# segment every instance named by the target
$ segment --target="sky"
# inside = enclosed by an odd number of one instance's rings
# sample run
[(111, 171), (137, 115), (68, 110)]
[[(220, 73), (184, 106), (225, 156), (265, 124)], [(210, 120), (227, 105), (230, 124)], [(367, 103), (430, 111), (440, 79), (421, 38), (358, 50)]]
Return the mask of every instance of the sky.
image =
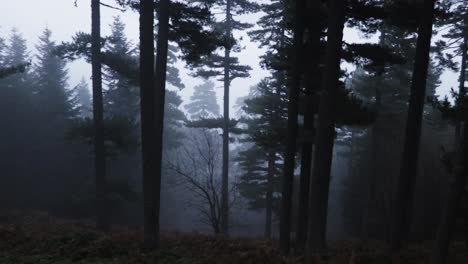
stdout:
[[(47, 26), (53, 33), (53, 39), (58, 42), (69, 41), (74, 34), (79, 31), (90, 32), (90, 0), (78, 0), (76, 8), (73, 0), (11, 0), (2, 2), (0, 21), (0, 36), (6, 37), (14, 26), (28, 41), (29, 50), (33, 51), (39, 35)], [(243, 38), (243, 46), (245, 47), (239, 55), (239, 59), (242, 64), (246, 64), (252, 67), (251, 77), (243, 79), (234, 80), (231, 87), (230, 105), (233, 107), (237, 99), (248, 94), (250, 87), (256, 84), (269, 73), (260, 67), (260, 56), (265, 52), (252, 42), (245, 33), (239, 33)], [(122, 12), (108, 8), (102, 6), (102, 35), (106, 36), (111, 32), (109, 27), (114, 16), (121, 16), (127, 27), (127, 34), (134, 44), (138, 41), (138, 14), (132, 11)], [(70, 86), (74, 86), (83, 77), (89, 80), (91, 73), (91, 66), (83, 61), (79, 61), (69, 64)], [(186, 103), (193, 92), (193, 87), (203, 82), (203, 80), (190, 77), (190, 72), (184, 68), (184, 64), (180, 63), (182, 79), (186, 87), (180, 94)], [(457, 87), (457, 74), (448, 72), (442, 75), (442, 84), (437, 93), (443, 95), (453, 87)], [(346, 29), (344, 39), (348, 42), (359, 42), (364, 41), (355, 30)], [(222, 83), (218, 81), (216, 90), (219, 104), (222, 105)], [(251, 15), (244, 18), (250, 21), (255, 21), (258, 15)], [(103, 0), (102, 3), (114, 4), (114, 0)]]

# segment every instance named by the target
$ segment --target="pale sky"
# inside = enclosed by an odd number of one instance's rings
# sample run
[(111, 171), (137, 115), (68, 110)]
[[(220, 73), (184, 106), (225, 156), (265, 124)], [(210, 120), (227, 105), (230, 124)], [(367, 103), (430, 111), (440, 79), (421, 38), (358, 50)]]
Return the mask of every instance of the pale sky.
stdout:
[[(2, 2), (0, 14), (0, 36), (7, 38), (10, 30), (14, 27), (18, 29), (28, 41), (29, 50), (33, 50), (39, 36), (46, 26), (53, 31), (53, 39), (58, 42), (70, 40), (73, 35), (79, 31), (90, 32), (90, 0), (78, 0), (78, 7), (74, 7), (74, 0), (9, 0)], [(241, 63), (250, 65), (253, 69), (250, 78), (233, 80), (231, 91), (231, 107), (235, 104), (236, 99), (247, 94), (250, 87), (256, 84), (269, 73), (261, 69), (259, 57), (265, 52), (258, 48), (256, 43), (250, 42), (246, 34), (242, 32), (244, 49), (239, 56)], [(122, 12), (104, 7), (102, 7), (102, 32), (103, 36), (110, 34), (110, 25), (114, 16), (120, 15), (123, 19), (127, 26), (127, 36), (136, 44), (138, 39), (138, 14), (132, 11)], [(89, 80), (91, 70), (91, 66), (83, 62), (77, 62), (69, 65), (70, 81), (71, 86), (75, 85), (83, 76)], [(181, 69), (182, 78), (187, 88), (179, 93), (186, 102), (193, 91), (192, 87), (198, 84), (203, 80), (191, 78), (186, 69)], [(452, 87), (457, 87), (457, 76), (453, 73), (447, 73), (442, 76), (442, 84), (438, 93), (445, 94)], [(345, 30), (345, 39), (349, 42), (359, 42), (361, 37), (353, 30)], [(218, 82), (218, 102), (222, 106), (222, 84)], [(108, 4), (114, 4), (114, 0), (102, 0)], [(254, 21), (257, 16), (253, 15), (247, 18)]]

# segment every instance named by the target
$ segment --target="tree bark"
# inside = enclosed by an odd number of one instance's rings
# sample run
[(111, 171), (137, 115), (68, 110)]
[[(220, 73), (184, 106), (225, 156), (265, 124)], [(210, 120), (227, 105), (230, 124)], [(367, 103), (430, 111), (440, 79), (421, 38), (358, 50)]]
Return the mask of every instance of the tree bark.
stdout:
[(311, 180), (309, 202), (309, 225), (307, 247), (307, 254), (310, 258), (311, 254), (323, 252), (326, 248), (326, 232), (329, 186), (330, 176), (335, 135), (335, 124), (336, 98), (338, 90), (340, 71), (340, 67), (344, 24), (346, 0), (330, 0), (326, 55), (325, 64), (325, 72), (323, 81), (322, 94), (320, 98), (319, 108), (319, 112), (316, 141), (316, 152), (314, 156), (314, 166)]
[(92, 78), (93, 102), (93, 116), (95, 137), (94, 138), (94, 157), (96, 193), (97, 203), (97, 227), (99, 230), (106, 231), (109, 229), (109, 222), (106, 199), (106, 163), (104, 139), (103, 108), (102, 80), (101, 63), (101, 42), (100, 19), (100, 0), (91, 0), (92, 24)]
[(146, 248), (153, 249), (156, 247), (157, 235), (157, 218), (155, 201), (156, 174), (156, 144), (155, 137), (156, 133), (155, 118), (155, 103), (154, 99), (155, 95), (154, 84), (154, 23), (154, 4), (153, 0), (140, 0), (140, 87), (141, 109), (141, 126), (142, 144), (143, 178), (144, 219), (144, 243)]
[(155, 91), (154, 95), (155, 109), (155, 124), (154, 122), (156, 132), (155, 136), (156, 144), (155, 169), (154, 196), (155, 226), (156, 248), (159, 248), (160, 211), (160, 198), (161, 188), (162, 166), (163, 142), (164, 118), (166, 85), (168, 53), (169, 25), (169, 12), (170, 0), (161, 0), (160, 3), (158, 13), (158, 31), (156, 52), (155, 77)]
[(283, 255), (289, 254), (290, 244), (291, 218), (292, 204), (292, 196), (295, 164), (296, 146), (296, 139), (298, 127), (297, 121), (298, 113), (298, 103), (301, 81), (301, 61), (303, 41), (305, 0), (296, 0), (296, 18), (294, 32), (294, 61), (292, 77), (290, 81), (288, 99), (288, 112), (286, 152), (284, 162), (284, 169), (282, 183), (282, 197), (281, 204), (280, 227), (280, 250)]
[[(304, 128), (305, 134), (310, 136), (310, 138), (305, 139), (302, 145), (300, 180), (299, 201), (297, 225), (296, 236), (296, 251), (301, 253), (304, 249), (307, 236), (308, 206), (310, 179), (312, 166), (313, 144), (315, 135), (314, 118), (316, 111), (315, 105), (307, 103), (304, 115)], [(310, 55), (308, 58), (308, 76), (307, 87), (306, 94), (311, 97), (320, 89), (320, 77), (319, 66), (321, 54), (320, 53), (320, 36), (321, 32), (320, 13), (320, 1), (314, 0), (308, 0), (307, 12), (309, 16), (309, 45), (308, 47)]]
[(403, 240), (407, 239), (411, 222), (411, 217), (410, 212), (413, 205), (413, 199), (417, 170), (418, 156), (420, 141), (422, 120), (429, 62), (430, 47), (431, 43), (433, 19), (434, 14), (435, 0), (425, 0), (423, 5), (421, 23), (418, 30), (418, 35), (412, 80), (406, 127), (404, 148), (402, 158), (400, 173), (397, 182), (396, 196), (393, 205), (394, 214), (393, 219), (391, 242), (391, 247), (393, 251), (397, 251), (401, 249)]
[(230, 78), (230, 56), (231, 48), (229, 42), (231, 35), (231, 10), (232, 0), (226, 0), (226, 44), (224, 58), (224, 94), (223, 117), (223, 128), (222, 173), (221, 207), (221, 231), (224, 235), (228, 235), (229, 219), (229, 118)]

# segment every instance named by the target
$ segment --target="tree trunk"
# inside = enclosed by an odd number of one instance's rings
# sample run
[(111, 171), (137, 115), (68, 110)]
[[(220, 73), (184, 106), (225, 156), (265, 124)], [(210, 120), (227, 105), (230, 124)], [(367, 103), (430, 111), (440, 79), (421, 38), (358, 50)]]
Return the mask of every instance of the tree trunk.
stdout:
[(97, 227), (99, 230), (106, 231), (109, 229), (109, 223), (106, 199), (106, 164), (104, 138), (103, 109), (102, 79), (101, 64), (101, 44), (100, 21), (100, 0), (92, 0), (91, 4), (92, 18), (92, 73), (93, 107), (94, 133), (95, 133), (94, 142), (95, 181), (96, 187), (97, 209)]
[[(454, 177), (451, 182), (448, 196), (441, 216), (433, 250), (432, 263), (435, 264), (443, 264), (447, 263), (451, 236), (456, 226), (456, 218), (458, 213), (461, 200), (466, 184), (466, 178), (468, 174), (468, 119), (465, 112), (463, 129), (460, 129), (461, 125), (462, 124), (458, 123), (457, 132), (455, 136), (457, 144), (456, 166), (454, 170)], [(468, 48), (468, 17), (465, 21), (464, 38), (462, 46), (462, 61), (461, 66), (459, 91), (464, 97), (462, 102), (462, 107), (466, 110), (466, 92), (465, 88), (466, 72), (466, 59)], [(460, 142), (460, 135), (463, 135)]]
[(418, 31), (418, 38), (417, 42), (409, 104), (406, 127), (405, 141), (400, 172), (397, 184), (396, 196), (393, 205), (394, 210), (391, 241), (391, 247), (394, 252), (401, 249), (403, 240), (407, 238), (411, 224), (410, 215), (413, 204), (414, 189), (416, 178), (421, 129), (427, 79), (432, 31), (433, 19), (435, 0), (425, 0), (424, 3), (422, 18)]
[(271, 238), (272, 230), (272, 226), (273, 192), (273, 184), (275, 171), (276, 153), (273, 151), (271, 149), (268, 155), (268, 167), (267, 182), (266, 203), (265, 228), (265, 232), (264, 234), (265, 238)]
[(162, 165), (163, 143), (164, 118), (165, 102), (165, 95), (167, 71), (168, 51), (169, 19), (169, 12), (170, 0), (161, 0), (160, 3), (158, 13), (158, 31), (156, 53), (155, 76), (155, 91), (154, 95), (155, 109), (155, 124), (154, 122), (156, 132), (155, 137), (156, 143), (155, 170), (154, 196), (155, 226), (156, 248), (159, 248), (160, 211), (160, 197), (161, 187)]
[[(461, 92), (464, 88), (465, 83), (466, 79), (466, 73), (468, 46), (468, 18), (466, 18), (465, 21), (465, 25), (463, 42), (461, 47), (462, 53), (460, 72), (459, 81), (459, 92)], [(458, 146), (459, 142), (459, 139), (461, 135), (460, 131), (461, 127), (458, 121), (455, 128), (455, 146)]]
[(155, 124), (154, 77), (154, 5), (153, 0), (140, 0), (140, 83), (141, 113), (142, 158), (143, 164), (143, 188), (144, 210), (144, 243), (146, 248), (151, 249), (155, 248), (157, 239), (156, 213), (155, 196), (155, 181), (156, 169), (155, 165), (156, 149), (155, 140), (156, 130)]
[[(307, 238), (308, 204), (310, 181), (310, 177), (312, 166), (313, 145), (315, 136), (314, 117), (316, 113), (316, 107), (312, 104), (307, 104), (304, 116), (304, 131), (308, 138), (305, 138), (302, 147), (300, 178), (299, 200), (296, 239), (296, 252), (303, 252)], [(320, 77), (319, 66), (321, 54), (320, 53), (320, 42), (321, 26), (319, 17), (320, 15), (320, 1), (314, 0), (308, 0), (307, 12), (310, 20), (307, 25), (310, 25), (309, 43), (308, 47), (310, 56), (308, 58), (308, 79), (306, 83), (307, 87), (307, 96), (313, 97), (320, 88)]]
[(305, 0), (296, 0), (296, 19), (294, 33), (294, 57), (295, 55), (292, 77), (290, 81), (288, 97), (288, 111), (287, 134), (286, 152), (284, 162), (284, 169), (282, 183), (282, 197), (281, 204), (280, 227), (280, 250), (283, 255), (289, 254), (290, 244), (291, 218), (292, 204), (292, 196), (295, 164), (296, 146), (296, 139), (298, 127), (297, 121), (298, 111), (298, 103), (301, 81), (301, 61), (303, 41)]
[(342, 45), (344, 23), (345, 17), (345, 0), (330, 0), (325, 67), (325, 72), (323, 82), (322, 93), (319, 105), (319, 112), (316, 143), (316, 152), (314, 156), (314, 165), (310, 187), (309, 206), (309, 225), (307, 245), (307, 255), (310, 256), (314, 253), (318, 253), (323, 252), (326, 248), (326, 232), (328, 201), (330, 174), (331, 170), (335, 130), (336, 95), (338, 91)]
[(224, 87), (223, 124), (223, 128), (222, 173), (221, 208), (221, 231), (224, 235), (228, 235), (229, 217), (229, 117), (230, 79), (230, 56), (231, 48), (228, 43), (231, 37), (231, 8), (232, 0), (226, 0), (226, 41), (228, 41), (225, 48), (224, 69)]

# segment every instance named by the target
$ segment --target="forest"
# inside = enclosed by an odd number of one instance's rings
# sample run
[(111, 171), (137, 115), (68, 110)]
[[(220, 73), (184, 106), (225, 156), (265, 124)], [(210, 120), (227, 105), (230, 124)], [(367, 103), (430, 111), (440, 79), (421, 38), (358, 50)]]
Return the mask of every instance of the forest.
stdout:
[[(0, 264), (154, 264), (184, 263), (189, 264), (281, 264), (467, 264), (468, 256), (468, 0), (48, 0), (35, 3), (50, 10), (42, 15), (59, 24), (29, 17), (27, 22), (1, 18), (19, 16), (19, 12), (43, 12), (33, 9), (33, 1), (23, 0), (0, 4), (0, 22)], [(43, 31), (29, 34), (38, 23)]]

